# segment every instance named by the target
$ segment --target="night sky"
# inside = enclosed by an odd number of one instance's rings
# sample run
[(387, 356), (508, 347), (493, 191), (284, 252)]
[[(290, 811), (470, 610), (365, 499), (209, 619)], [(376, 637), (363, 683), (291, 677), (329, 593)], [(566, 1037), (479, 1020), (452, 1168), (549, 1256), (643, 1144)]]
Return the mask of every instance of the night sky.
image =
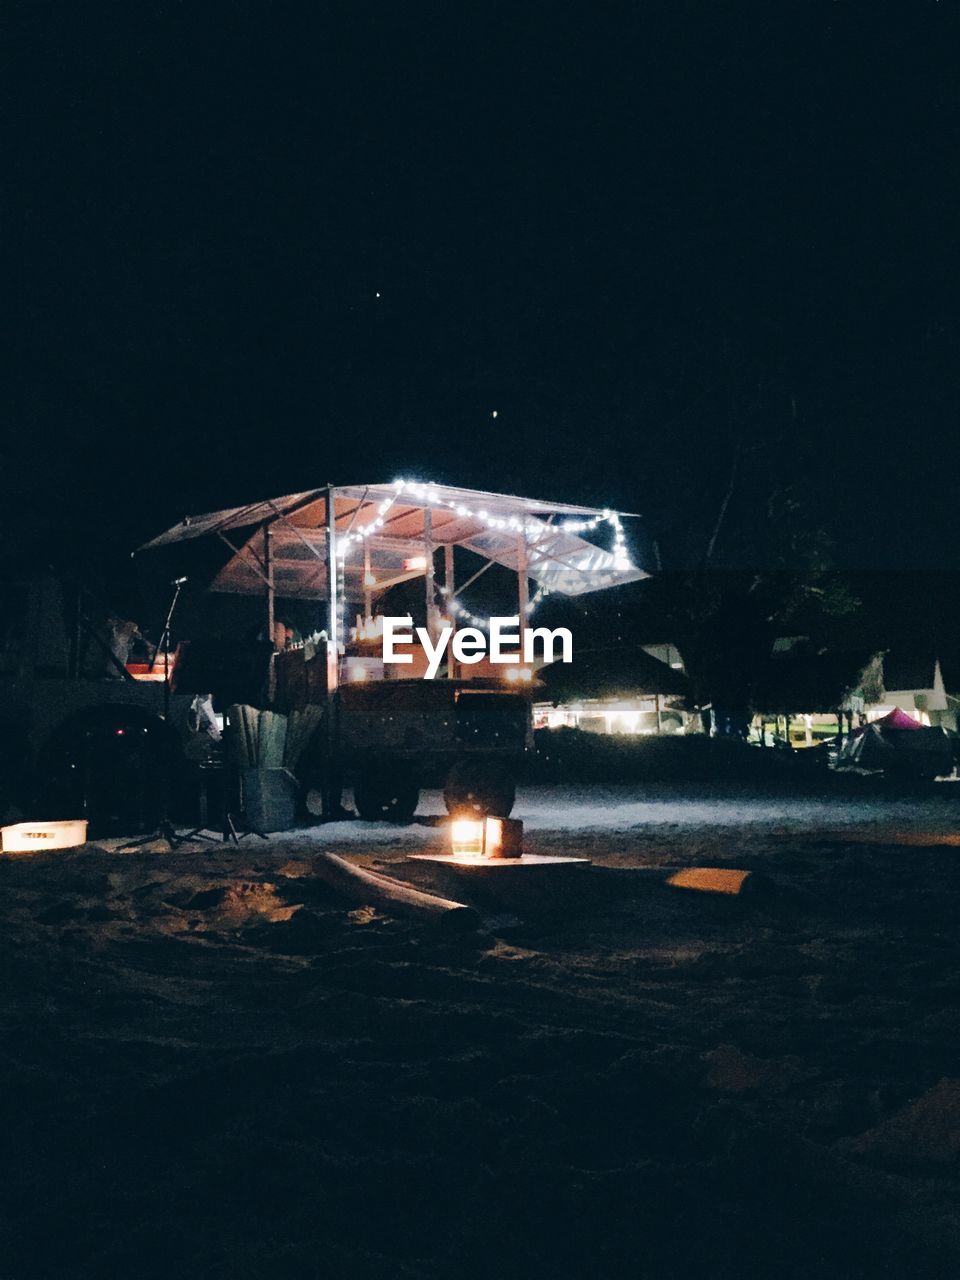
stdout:
[(791, 485), (804, 496), (806, 519), (830, 528), (841, 564), (910, 567), (956, 562), (960, 328), (957, 232), (958, 10), (952, 2), (886, 6), (835, 3), (566, 5), (352, 3), (11, 6), (6, 10), (5, 217), (4, 515), (43, 553), (88, 539), (91, 554), (124, 554), (186, 513), (332, 482), (383, 481), (400, 474), (640, 511), (667, 564), (681, 564), (701, 551), (738, 444), (743, 458), (728, 545), (763, 559), (762, 509), (773, 487)]

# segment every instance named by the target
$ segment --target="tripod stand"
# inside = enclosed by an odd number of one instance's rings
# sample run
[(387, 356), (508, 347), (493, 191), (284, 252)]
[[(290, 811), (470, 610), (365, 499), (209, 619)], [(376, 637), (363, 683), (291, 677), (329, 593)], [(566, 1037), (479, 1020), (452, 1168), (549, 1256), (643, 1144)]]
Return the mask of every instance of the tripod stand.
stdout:
[(208, 824), (210, 813), (210, 796), (211, 784), (219, 778), (221, 790), (219, 807), (221, 811), (221, 843), (231, 841), (236, 845), (249, 834), (264, 840), (269, 839), (265, 834), (250, 827), (242, 815), (242, 803), (239, 770), (224, 763), (222, 744), (217, 744), (220, 749), (210, 761), (200, 766), (200, 804), (199, 825), (188, 832), (176, 837), (180, 843), (196, 839), (216, 843), (218, 838), (208, 833), (212, 829)]

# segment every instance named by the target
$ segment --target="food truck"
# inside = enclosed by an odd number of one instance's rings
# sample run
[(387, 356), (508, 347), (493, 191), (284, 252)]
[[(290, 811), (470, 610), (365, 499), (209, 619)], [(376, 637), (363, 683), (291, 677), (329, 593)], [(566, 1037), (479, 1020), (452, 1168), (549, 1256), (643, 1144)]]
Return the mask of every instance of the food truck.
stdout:
[[(648, 575), (631, 561), (619, 513), (609, 510), (401, 479), (389, 484), (329, 486), (186, 519), (141, 548), (144, 553), (182, 551), (198, 539), (219, 541), (228, 553), (211, 584), (212, 591), (260, 597), (265, 635), (276, 637), (278, 600), (316, 601), (323, 626), (315, 645), (277, 655), (273, 700), (290, 714), (311, 705), (322, 707), (308, 768), (327, 817), (340, 813), (342, 785), (352, 785), (360, 815), (400, 818), (412, 815), (421, 785), (442, 784), (448, 807), (472, 806), (509, 813), (517, 767), (531, 740), (530, 698), (521, 686), (532, 681), (532, 672), (518, 661), (513, 668), (461, 664), (448, 655), (440, 680), (423, 680), (424, 669), (390, 668), (382, 659), (382, 600), (393, 587), (422, 578), (426, 630), (435, 637), (449, 623), (486, 628), (487, 622), (468, 607), (472, 586), (495, 564), (515, 575), (515, 595), (508, 608), (518, 619), (520, 655), (539, 602), (551, 592), (571, 597), (640, 580)], [(600, 547), (585, 534), (606, 539)]]
[[(221, 551), (209, 591), (252, 597), (261, 623), (257, 663), (250, 646), (224, 645), (212, 659), (186, 636), (160, 668), (133, 670), (133, 663), (95, 680), (84, 679), (67, 652), (52, 675), (48, 666), (17, 659), (3, 704), (9, 727), (2, 784), (32, 818), (61, 817), (70, 797), (80, 796), (86, 811), (100, 803), (83, 781), (120, 769), (141, 792), (160, 771), (179, 780), (177, 769), (156, 760), (180, 754), (196, 729), (195, 699), (210, 693), (228, 733), (271, 715), (271, 733), (286, 732), (286, 743), (268, 766), (256, 753), (236, 762), (252, 787), (258, 771), (283, 766), (313, 814), (331, 819), (344, 815), (343, 792), (350, 788), (361, 817), (404, 820), (413, 815), (423, 786), (442, 786), (448, 807), (508, 814), (520, 763), (531, 742), (530, 690), (535, 674), (521, 659), (537, 607), (546, 594), (574, 596), (646, 578), (629, 557), (620, 516), (615, 511), (399, 479), (389, 484), (327, 486), (185, 519), (139, 549), (142, 556), (163, 558), (175, 592), (195, 547), (214, 545)], [(431, 636), (447, 625), (485, 628), (488, 622), (469, 607), (476, 581), (494, 565), (511, 571), (516, 590), (504, 610), (518, 619), (518, 663), (506, 666), (461, 662), (448, 652), (436, 679), (424, 679), (426, 663), (392, 667), (382, 659), (383, 599), (397, 585), (422, 581), (422, 611)], [(293, 644), (278, 609), (290, 601), (314, 606), (316, 631)], [(111, 816), (111, 822), (149, 823), (153, 806), (143, 803)]]

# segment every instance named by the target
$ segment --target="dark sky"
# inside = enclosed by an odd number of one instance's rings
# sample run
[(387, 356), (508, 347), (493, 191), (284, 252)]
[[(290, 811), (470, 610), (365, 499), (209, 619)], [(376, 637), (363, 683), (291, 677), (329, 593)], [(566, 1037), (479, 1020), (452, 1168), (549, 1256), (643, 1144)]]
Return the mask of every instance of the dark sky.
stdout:
[(749, 545), (771, 487), (793, 483), (835, 535), (845, 563), (907, 566), (956, 561), (960, 333), (957, 231), (958, 13), (953, 2), (715, 4), (346, 3), (8, 5), (6, 10), (4, 445), (5, 516), (123, 552), (186, 513), (333, 481), (388, 480), (398, 473), (639, 510), (667, 559), (691, 554), (720, 501), (736, 440), (745, 452), (729, 535)]

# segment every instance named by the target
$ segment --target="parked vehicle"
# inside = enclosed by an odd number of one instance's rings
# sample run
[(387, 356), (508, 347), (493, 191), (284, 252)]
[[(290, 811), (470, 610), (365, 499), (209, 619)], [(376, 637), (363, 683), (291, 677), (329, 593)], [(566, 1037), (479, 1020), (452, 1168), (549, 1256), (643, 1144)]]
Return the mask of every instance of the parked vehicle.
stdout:
[(0, 820), (20, 815), (35, 818), (89, 818), (94, 832), (128, 833), (147, 829), (161, 816), (167, 787), (182, 763), (190, 698), (172, 696), (166, 717), (163, 679), (136, 680), (113, 658), (109, 636), (80, 611), (74, 628), (69, 627), (60, 583), (50, 576), (0, 585)]
[[(0, 588), (3, 628), (0, 632), (0, 818), (88, 818), (92, 834), (134, 834), (156, 825), (171, 794), (189, 804), (190, 772), (184, 752), (190, 737), (190, 710), (195, 692), (170, 694), (168, 710), (162, 679), (136, 679), (109, 655), (109, 642), (86, 625), (84, 644), (96, 657), (84, 665), (67, 622), (59, 584), (50, 577)], [(343, 786), (353, 787), (355, 807), (362, 818), (407, 821), (414, 815), (422, 787), (441, 785), (450, 811), (477, 810), (506, 817), (514, 804), (517, 772), (524, 753), (533, 744), (530, 697), (492, 681), (404, 680), (349, 683), (338, 690), (332, 771)], [(329, 742), (325, 716), (296, 773), (304, 791), (321, 787)]]
[(530, 697), (486, 680), (406, 680), (365, 682), (341, 686), (339, 693), (338, 758), (345, 784), (353, 786), (355, 805), (360, 816), (369, 819), (408, 820), (415, 812), (421, 787), (443, 786), (446, 806), (450, 812), (472, 810), (506, 817), (513, 807), (517, 773), (524, 754), (532, 745), (532, 714)]

